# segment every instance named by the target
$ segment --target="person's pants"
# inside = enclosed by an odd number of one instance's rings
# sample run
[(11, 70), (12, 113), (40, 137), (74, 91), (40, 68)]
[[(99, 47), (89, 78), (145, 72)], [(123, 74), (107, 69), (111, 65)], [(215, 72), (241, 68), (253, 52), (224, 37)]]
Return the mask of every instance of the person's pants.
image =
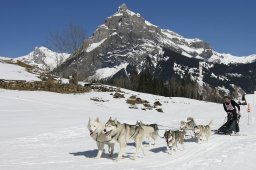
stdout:
[(227, 122), (218, 129), (218, 132), (226, 134), (232, 133), (232, 131), (237, 132), (238, 132), (240, 131), (239, 126), (239, 119), (237, 114), (236, 112), (234, 113), (229, 113), (227, 117), (228, 117), (228, 118)]

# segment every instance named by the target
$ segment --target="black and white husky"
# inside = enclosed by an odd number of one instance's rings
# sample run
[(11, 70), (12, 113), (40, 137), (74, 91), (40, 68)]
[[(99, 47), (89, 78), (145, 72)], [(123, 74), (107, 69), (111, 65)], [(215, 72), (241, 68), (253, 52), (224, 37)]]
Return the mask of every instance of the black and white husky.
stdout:
[(125, 151), (128, 141), (131, 139), (135, 140), (136, 146), (136, 152), (133, 158), (134, 159), (136, 158), (139, 151), (140, 149), (145, 156), (144, 151), (142, 144), (142, 143), (144, 136), (144, 132), (143, 128), (139, 126), (126, 124), (121, 123), (115, 119), (116, 120), (112, 120), (111, 116), (108, 121), (107, 121), (105, 125), (104, 132), (107, 137), (111, 139), (110, 143), (115, 143), (115, 142), (119, 143), (120, 149), (118, 156), (116, 160), (117, 161), (121, 159)]
[(180, 129), (184, 131), (188, 134), (190, 134), (190, 135), (193, 139), (195, 136), (194, 128), (196, 125), (194, 119), (192, 117), (188, 117), (187, 120), (188, 121), (181, 121), (180, 124)]
[(114, 150), (114, 143), (111, 143), (104, 133), (103, 134), (104, 127), (105, 127), (103, 123), (101, 123), (98, 117), (96, 119), (92, 118), (89, 118), (88, 124), (87, 127), (90, 133), (90, 136), (96, 141), (98, 149), (98, 153), (96, 157), (96, 158), (100, 158), (102, 155), (103, 149), (104, 151), (104, 146), (105, 144), (108, 145), (108, 149), (110, 154), (110, 157), (112, 157)]
[(209, 121), (211, 122), (207, 125), (196, 125), (194, 129), (195, 131), (195, 135), (198, 141), (198, 143), (202, 143), (203, 139), (204, 140), (208, 141), (211, 135), (211, 131), (212, 121)]
[(141, 122), (137, 121), (136, 125), (141, 126), (143, 128), (144, 132), (144, 137), (147, 138), (148, 138), (149, 146), (151, 146), (152, 145), (151, 140), (152, 138), (154, 142), (154, 146), (155, 145), (155, 141), (159, 135), (158, 134), (159, 128), (158, 130), (158, 125), (156, 124), (145, 124), (141, 121), (139, 121)]
[(184, 148), (184, 140), (185, 132), (180, 130), (170, 131), (172, 130), (166, 130), (164, 134), (164, 138), (165, 138), (167, 144), (167, 148), (169, 148), (169, 154), (172, 154), (172, 152), (177, 150), (178, 148), (178, 144), (180, 144), (182, 148), (180, 149), (183, 150)]

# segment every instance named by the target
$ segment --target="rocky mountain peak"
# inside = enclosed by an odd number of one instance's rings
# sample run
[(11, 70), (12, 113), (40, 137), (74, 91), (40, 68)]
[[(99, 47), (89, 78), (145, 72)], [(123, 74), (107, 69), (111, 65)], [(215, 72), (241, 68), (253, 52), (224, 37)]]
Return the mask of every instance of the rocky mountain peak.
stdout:
[[(67, 77), (77, 70), (77, 66), (75, 61), (79, 61), (78, 65), (79, 69), (79, 79), (84, 80), (108, 80), (111, 82), (119, 82), (120, 87), (126, 84), (133, 84), (132, 78), (137, 79), (147, 71), (154, 78), (168, 84), (171, 81), (183, 81), (193, 82), (203, 88), (208, 84), (214, 91), (215, 87), (221, 89), (234, 89), (227, 82), (228, 78), (230, 81), (242, 75), (238, 74), (233, 74), (229, 71), (225, 76), (221, 74), (227, 70), (226, 66), (217, 64), (212, 67), (203, 68), (204, 75), (200, 76), (198, 67), (200, 62), (207, 62), (211, 61), (215, 63), (221, 62), (227, 55), (220, 54), (214, 51), (207, 42), (197, 38), (193, 39), (186, 38), (170, 30), (162, 29), (146, 20), (139, 14), (129, 10), (126, 4), (122, 4), (112, 16), (106, 18), (102, 25), (97, 28), (92, 36), (86, 40), (82, 49), (75, 54), (78, 59), (72, 57), (62, 64), (61, 68), (63, 75)], [(231, 56), (229, 60), (234, 59)], [(236, 69), (234, 65), (234, 70)]]
[[(57, 65), (58, 65), (66, 60), (70, 55), (71, 54), (53, 52), (49, 49), (45, 47), (41, 46), (42, 47), (35, 47), (35, 49), (27, 55), (15, 58), (14, 61), (18, 61), (18, 60), (26, 63), (30, 65), (35, 66), (45, 71), (50, 71), (57, 67)], [(60, 63), (57, 63), (58, 62)]]
[(118, 11), (121, 12), (126, 11), (128, 8), (126, 4), (124, 2), (120, 7), (119, 5)]

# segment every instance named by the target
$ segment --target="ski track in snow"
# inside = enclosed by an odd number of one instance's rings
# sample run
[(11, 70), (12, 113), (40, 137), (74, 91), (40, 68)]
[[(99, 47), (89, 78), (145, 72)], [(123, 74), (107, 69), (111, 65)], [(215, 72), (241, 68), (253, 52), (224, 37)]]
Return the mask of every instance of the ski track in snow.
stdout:
[[(221, 105), (211, 103), (194, 101), (189, 99), (177, 98), (172, 99), (129, 91), (125, 94), (126, 98), (133, 94), (138, 94), (141, 98), (149, 100), (151, 104), (157, 99), (161, 101), (165, 113), (160, 113), (153, 111), (130, 110), (124, 99), (113, 99), (109, 93), (99, 93), (93, 92), (82, 95), (61, 95), (53, 93), (43, 92), (24, 92), (5, 90), (0, 90), (0, 128), (2, 127), (10, 131), (4, 132), (11, 134), (15, 132), (14, 137), (1, 136), (0, 151), (0, 169), (19, 169), (23, 170), (36, 169), (114, 169), (172, 169), (176, 170), (191, 169), (245, 169), (255, 169), (254, 162), (254, 156), (256, 153), (256, 143), (255, 124), (247, 126), (247, 118), (245, 113), (241, 119), (241, 134), (246, 133), (248, 136), (234, 136), (212, 135), (209, 141), (199, 144), (189, 138), (185, 143), (185, 147), (183, 151), (179, 150), (170, 155), (166, 151), (166, 144), (164, 140), (160, 138), (156, 139), (156, 144), (150, 148), (145, 142), (144, 147), (146, 155), (139, 153), (139, 157), (135, 160), (130, 160), (135, 151), (134, 142), (131, 140), (127, 147), (124, 158), (118, 162), (116, 162), (109, 158), (107, 151), (103, 154), (103, 158), (99, 159), (95, 159), (97, 152), (96, 144), (90, 136), (86, 127), (89, 116), (94, 117), (100, 115), (100, 119), (103, 121), (107, 120), (110, 114), (105, 113), (112, 111), (112, 116), (117, 118), (122, 122), (126, 121), (131, 123), (140, 120), (174, 127), (178, 126), (180, 120), (184, 120), (190, 114), (195, 117), (196, 122), (205, 123), (212, 119), (217, 121), (214, 126), (216, 128), (222, 124), (225, 113), (217, 113), (223, 110)], [(31, 128), (33, 130), (34, 127), (21, 127), (20, 123), (35, 121), (35, 131), (27, 131), (26, 128)], [(43, 119), (33, 119), (41, 114), (52, 119), (56, 124), (52, 127), (48, 121)], [(101, 97), (111, 101), (99, 103), (89, 100), (91, 96)], [(33, 114), (29, 113), (30, 119), (21, 117), (30, 110)], [(119, 150), (118, 144), (116, 144), (114, 158), (116, 157)], [(5, 121), (14, 121), (14, 125), (2, 124)], [(206, 108), (210, 110), (210, 115), (205, 115)], [(51, 114), (58, 114), (62, 114), (58, 117), (51, 117)], [(20, 131), (25, 131), (25, 134), (17, 135)], [(160, 130), (160, 136), (163, 136), (164, 131)], [(75, 118), (71, 118), (69, 114), (73, 114)], [(7, 118), (3, 113), (7, 111)], [(46, 124), (39, 124), (42, 120)], [(11, 106), (15, 103), (17, 108)], [(47, 110), (53, 112), (44, 113)], [(8, 117), (12, 115), (15, 114), (15, 117)]]

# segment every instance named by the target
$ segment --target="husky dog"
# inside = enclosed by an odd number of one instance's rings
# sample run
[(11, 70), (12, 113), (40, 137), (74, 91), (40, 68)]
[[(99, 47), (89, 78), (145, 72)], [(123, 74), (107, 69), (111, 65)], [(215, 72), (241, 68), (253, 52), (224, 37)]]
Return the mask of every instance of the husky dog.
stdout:
[(128, 142), (130, 139), (134, 139), (136, 144), (136, 152), (133, 158), (134, 159), (136, 158), (139, 151), (141, 149), (144, 155), (145, 155), (143, 148), (142, 143), (144, 136), (144, 131), (142, 128), (142, 127), (134, 125), (123, 124), (116, 120), (112, 120), (111, 116), (107, 122), (106, 121), (104, 132), (107, 137), (111, 139), (110, 143), (111, 142), (112, 143), (116, 142), (119, 143), (120, 149), (118, 156), (116, 160), (117, 161), (121, 159), (123, 155)]
[(103, 132), (104, 128), (104, 124), (100, 122), (99, 118), (98, 117), (95, 119), (89, 118), (88, 124), (87, 127), (90, 133), (90, 136), (96, 141), (98, 149), (98, 153), (96, 158), (100, 158), (104, 149), (104, 144), (108, 145), (109, 148), (108, 148), (110, 155), (110, 157), (112, 157), (114, 150), (114, 143), (110, 143)]
[(137, 121), (136, 125), (141, 126), (143, 128), (144, 132), (144, 137), (147, 138), (148, 138), (149, 144), (150, 147), (151, 145), (151, 139), (153, 139), (154, 143), (155, 146), (155, 141), (158, 136), (158, 129), (159, 131), (157, 124), (145, 124), (141, 122), (143, 121), (138, 122), (140, 121)]
[(170, 131), (172, 130), (166, 130), (164, 134), (164, 138), (166, 139), (167, 146), (169, 149), (169, 154), (172, 154), (172, 151), (176, 151), (178, 148), (178, 142), (181, 146), (182, 144), (182, 151), (184, 148), (184, 140), (185, 132), (180, 130)]
[(188, 121), (181, 121), (180, 124), (180, 129), (186, 131), (184, 132), (189, 133), (192, 138), (196, 137), (195, 136), (194, 128), (196, 125), (194, 119), (192, 117), (188, 117), (187, 120)]
[(198, 143), (201, 143), (203, 141), (203, 137), (207, 142), (208, 140), (211, 135), (211, 129), (212, 121), (209, 121), (211, 122), (207, 125), (196, 125), (194, 129), (195, 129), (195, 135), (198, 141)]

